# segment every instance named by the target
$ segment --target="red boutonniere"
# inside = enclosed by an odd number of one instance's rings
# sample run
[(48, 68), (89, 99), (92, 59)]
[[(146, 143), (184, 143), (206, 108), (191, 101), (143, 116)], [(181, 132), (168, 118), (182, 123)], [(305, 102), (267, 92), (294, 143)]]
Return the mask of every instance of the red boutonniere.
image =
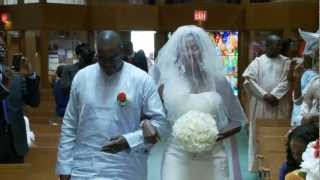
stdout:
[(315, 158), (319, 158), (320, 156), (320, 140), (318, 139), (313, 146), (314, 150), (315, 150), (314, 153)]
[(126, 106), (128, 102), (127, 97), (125, 93), (126, 92), (120, 92), (117, 97), (117, 101), (120, 106)]

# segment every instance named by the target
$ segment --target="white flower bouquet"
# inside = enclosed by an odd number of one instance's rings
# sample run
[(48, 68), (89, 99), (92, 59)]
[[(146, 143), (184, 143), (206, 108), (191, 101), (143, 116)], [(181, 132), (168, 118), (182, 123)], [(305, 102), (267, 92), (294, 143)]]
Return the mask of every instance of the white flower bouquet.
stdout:
[(190, 111), (180, 117), (175, 123), (173, 127), (173, 135), (177, 142), (182, 146), (185, 151), (193, 153), (199, 153), (208, 151), (212, 150), (215, 144), (219, 133), (217, 128), (215, 119), (209, 114), (197, 111)]
[(302, 156), (303, 161), (300, 166), (301, 166), (301, 171), (305, 173), (306, 173), (306, 180), (320, 180), (320, 140), (319, 140), (309, 143), (305, 151)]

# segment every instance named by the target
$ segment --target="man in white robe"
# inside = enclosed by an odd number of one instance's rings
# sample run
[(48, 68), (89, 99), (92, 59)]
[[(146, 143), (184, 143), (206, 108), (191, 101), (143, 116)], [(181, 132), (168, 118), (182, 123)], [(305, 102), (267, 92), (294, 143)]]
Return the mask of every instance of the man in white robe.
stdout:
[[(166, 120), (164, 110), (161, 101), (154, 83), (151, 77), (141, 70), (129, 64), (122, 61), (121, 44), (120, 36), (112, 31), (103, 31), (98, 34), (98, 39), (97, 43), (98, 51), (98, 63), (89, 66), (79, 71), (76, 75), (72, 83), (70, 98), (63, 121), (57, 163), (56, 172), (62, 180), (145, 180), (147, 177), (147, 162), (148, 152), (144, 145), (149, 140), (164, 136), (169, 133), (170, 128)], [(147, 117), (148, 121), (155, 127), (156, 133), (149, 136), (143, 127), (145, 123), (141, 124), (142, 116)]]
[(281, 45), (281, 38), (275, 35), (270, 35), (266, 41), (266, 53), (252, 61), (243, 74), (244, 80), (244, 86), (247, 91), (250, 98), (249, 120), (250, 125), (249, 136), (249, 171), (257, 171), (257, 161), (256, 157), (257, 147), (255, 136), (255, 131), (256, 119), (262, 118), (265, 119), (289, 119), (289, 113), (288, 98), (287, 94), (289, 87), (287, 78), (290, 66), (290, 62), (287, 57), (280, 55)]

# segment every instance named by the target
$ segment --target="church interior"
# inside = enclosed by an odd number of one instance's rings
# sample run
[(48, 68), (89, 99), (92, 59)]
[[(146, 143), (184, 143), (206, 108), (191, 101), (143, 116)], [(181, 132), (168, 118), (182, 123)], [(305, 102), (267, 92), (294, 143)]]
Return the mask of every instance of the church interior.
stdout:
[[(219, 59), (222, 63), (225, 76), (232, 88), (233, 93), (239, 100), (247, 116), (250, 117), (250, 95), (245, 91), (243, 74), (254, 59), (265, 53), (265, 40), (269, 35), (274, 34), (284, 39), (296, 42), (296, 55), (282, 54), (289, 58), (302, 57), (306, 43), (299, 33), (299, 29), (308, 32), (316, 32), (319, 27), (319, 0), (313, 0), (0, 0), (0, 42), (6, 49), (4, 64), (15, 66), (15, 58), (23, 56), (30, 61), (33, 70), (40, 78), (40, 105), (35, 108), (24, 106), (24, 114), (29, 120), (29, 127), (33, 135), (33, 142), (25, 156), (23, 163), (0, 163), (0, 180), (54, 180), (59, 178), (55, 173), (61, 126), (63, 117), (56, 117), (56, 105), (53, 91), (55, 82), (57, 78), (57, 68), (61, 65), (75, 64), (78, 60), (75, 49), (78, 44), (87, 43), (94, 51), (97, 47), (97, 37), (99, 32), (103, 30), (112, 30), (118, 33), (123, 41), (132, 43), (134, 51), (143, 50), (148, 61), (148, 67), (154, 65), (159, 51), (178, 27), (186, 25), (197, 25), (205, 30), (217, 48)], [(261, 118), (255, 122), (255, 137), (259, 144), (256, 156), (259, 161), (256, 172), (249, 172), (248, 156), (250, 121), (242, 127), (241, 131), (232, 138), (239, 143), (236, 148), (239, 154), (239, 170), (234, 178), (238, 180), (274, 180), (279, 179), (281, 165), (286, 161), (288, 134), (292, 129), (291, 116), (284, 119), (275, 119)], [(148, 180), (161, 180), (160, 172), (163, 154), (167, 142), (160, 142), (153, 147), (148, 158)], [(288, 91), (288, 111), (291, 115), (293, 101), (291, 95), (294, 88), (290, 87)], [(293, 84), (292, 79), (288, 78), (289, 84)]]

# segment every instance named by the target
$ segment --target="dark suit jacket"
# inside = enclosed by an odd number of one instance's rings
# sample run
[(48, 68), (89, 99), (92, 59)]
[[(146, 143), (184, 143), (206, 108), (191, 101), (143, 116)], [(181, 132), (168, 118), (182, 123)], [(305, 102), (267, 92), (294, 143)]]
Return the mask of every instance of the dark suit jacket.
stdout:
[(9, 90), (1, 83), (0, 84), (0, 101), (1, 101), (6, 98), (7, 98), (9, 94)]
[[(24, 119), (24, 113), (23, 108), (25, 104), (35, 107), (39, 105), (40, 101), (39, 82), (39, 77), (33, 78), (29, 77), (25, 78), (18, 73), (13, 75), (10, 85), (9, 90), (9, 96), (7, 97), (8, 109), (9, 118), (10, 124), (13, 140), (14, 147), (18, 155), (24, 156), (28, 150), (25, 122)], [(4, 121), (3, 110), (1, 111), (1, 121)], [(2, 109), (2, 105), (1, 108)]]
[(142, 50), (138, 50), (140, 51), (136, 52), (133, 58), (133, 60), (132, 64), (146, 72), (148, 72), (147, 56), (146, 58), (144, 51)]
[(70, 91), (71, 87), (72, 81), (76, 73), (80, 70), (80, 66), (79, 63), (74, 63), (76, 64), (67, 65), (63, 66), (63, 70), (61, 80), (61, 84), (64, 91), (67, 96), (69, 96)]

